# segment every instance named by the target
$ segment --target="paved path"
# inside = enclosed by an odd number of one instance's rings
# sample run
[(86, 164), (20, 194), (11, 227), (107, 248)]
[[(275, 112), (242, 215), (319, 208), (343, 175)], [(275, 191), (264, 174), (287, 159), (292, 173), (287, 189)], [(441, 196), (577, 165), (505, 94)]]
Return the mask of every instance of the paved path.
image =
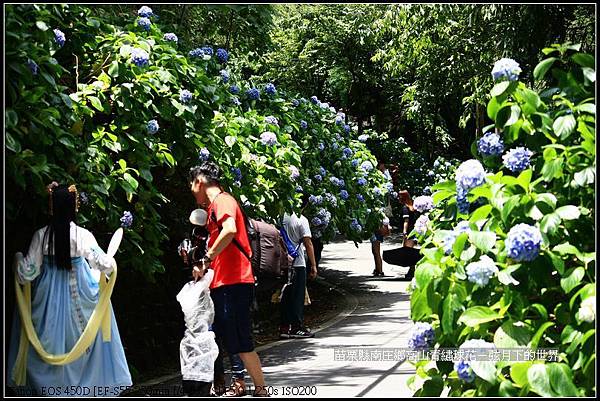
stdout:
[[(387, 276), (375, 278), (371, 276), (374, 266), (369, 242), (361, 243), (357, 249), (352, 242), (329, 243), (324, 249), (321, 267), (325, 270), (322, 274), (327, 281), (338, 284), (342, 289), (353, 295), (358, 304), (353, 312), (342, 320), (316, 333), (316, 337), (312, 339), (292, 340), (286, 341), (259, 353), (263, 364), (267, 384), (274, 386), (272, 391), (279, 390), (277, 396), (282, 396), (283, 391), (291, 391), (294, 386), (313, 386), (312, 391), (317, 393), (317, 397), (407, 397), (413, 395), (404, 383), (414, 372), (411, 365), (395, 361), (335, 361), (334, 349), (342, 350), (346, 347), (360, 347), (367, 351), (385, 348), (404, 348), (410, 326), (410, 301), (406, 289), (409, 282), (401, 280), (407, 268), (384, 264), (383, 269)], [(393, 248), (399, 245), (383, 243), (382, 250)]]
[[(279, 341), (258, 348), (267, 384), (271, 387), (272, 397), (293, 397), (297, 395), (323, 397), (343, 398), (350, 397), (410, 397), (412, 393), (405, 384), (407, 379), (415, 373), (410, 364), (399, 361), (351, 361), (335, 360), (334, 351), (350, 347), (360, 347), (368, 352), (385, 348), (404, 348), (411, 325), (409, 296), (406, 290), (409, 282), (402, 279), (408, 268), (389, 265), (384, 262), (383, 269), (386, 276), (375, 278), (371, 275), (374, 265), (369, 242), (360, 243), (357, 249), (352, 241), (328, 243), (323, 250), (320, 275), (328, 282), (336, 284), (340, 290), (344, 291), (349, 302), (346, 312), (321, 328), (313, 328), (317, 336), (312, 339), (298, 339)], [(173, 395), (180, 392), (173, 388), (180, 388), (180, 377), (173, 376), (152, 389), (170, 388), (164, 395)], [(382, 245), (382, 250), (394, 248), (399, 244), (387, 242)], [(248, 376), (247, 385), (252, 384)]]

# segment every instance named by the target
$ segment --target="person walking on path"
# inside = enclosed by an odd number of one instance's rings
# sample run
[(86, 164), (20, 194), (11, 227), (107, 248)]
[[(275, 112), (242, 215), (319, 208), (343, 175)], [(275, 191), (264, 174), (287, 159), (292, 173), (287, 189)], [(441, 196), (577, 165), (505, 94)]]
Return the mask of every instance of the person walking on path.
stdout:
[[(306, 217), (301, 214), (299, 217), (294, 212), (291, 216), (286, 213), (283, 219), (283, 226), (289, 238), (292, 242), (294, 246), (298, 248), (298, 255), (288, 273), (292, 276), (288, 280), (288, 284), (283, 291), (281, 303), (281, 315), (280, 338), (311, 338), (315, 335), (303, 323), (307, 273), (307, 267), (311, 269), (308, 275), (309, 279), (314, 279), (317, 275), (317, 270), (309, 223)], [(305, 195), (303, 198), (302, 212), (308, 203), (308, 200)], [(311, 266), (307, 266), (304, 252), (305, 247)]]
[(192, 168), (189, 175), (190, 187), (198, 205), (206, 210), (209, 217), (206, 225), (210, 235), (207, 254), (202, 261), (202, 266), (194, 266), (192, 274), (196, 280), (203, 276), (205, 267), (212, 268), (214, 272), (214, 277), (210, 287), (215, 310), (213, 327), (216, 337), (223, 341), (223, 346), (230, 355), (238, 354), (252, 379), (255, 387), (254, 396), (268, 396), (260, 360), (255, 350), (251, 332), (251, 323), (250, 310), (254, 296), (254, 278), (250, 260), (251, 251), (244, 216), (236, 200), (229, 194), (224, 192), (220, 184), (220, 168), (209, 160), (201, 165)]
[[(403, 229), (402, 235), (403, 241), (403, 246), (413, 248), (418, 244), (415, 238), (409, 238), (409, 235), (413, 229), (419, 213), (413, 208), (413, 201), (408, 191), (404, 190), (399, 192), (399, 200), (402, 205)], [(405, 278), (410, 279), (414, 278), (415, 266), (409, 266), (409, 270)]]
[[(384, 276), (383, 268), (383, 264), (381, 252), (381, 243), (384, 242), (384, 237), (391, 235), (390, 234), (390, 223), (389, 218), (392, 214), (392, 209), (390, 201), (388, 196), (388, 203), (385, 209), (386, 216), (382, 221), (380, 228), (374, 233), (370, 239), (373, 257), (374, 257), (375, 268), (372, 274), (375, 277), (380, 276)], [(380, 160), (378, 163), (378, 168), (384, 175), (389, 185), (393, 185), (392, 178), (384, 162)]]
[[(27, 256), (17, 253), (16, 272), (19, 285), (24, 285), (25, 301), (32, 308), (14, 317), (8, 360), (8, 386), (14, 388), (16, 392), (41, 396), (116, 396), (132, 385), (132, 381), (112, 306), (108, 301), (108, 309), (103, 313), (96, 310), (101, 298), (101, 291), (107, 291), (99, 280), (107, 280), (103, 274), (110, 275), (117, 268), (114, 257), (105, 253), (99, 246), (93, 234), (75, 223), (79, 204), (78, 194), (75, 185), (67, 186), (54, 182), (47, 187), (50, 198), (50, 224), (34, 232)], [(56, 364), (45, 361), (61, 359), (66, 354), (76, 357), (71, 363)], [(21, 330), (22, 322), (31, 323), (34, 331), (33, 338)], [(92, 337), (87, 337), (88, 322), (93, 323), (91, 327), (100, 327)], [(43, 355), (32, 346), (32, 341), (41, 344)], [(102, 319), (98, 326), (94, 319)]]

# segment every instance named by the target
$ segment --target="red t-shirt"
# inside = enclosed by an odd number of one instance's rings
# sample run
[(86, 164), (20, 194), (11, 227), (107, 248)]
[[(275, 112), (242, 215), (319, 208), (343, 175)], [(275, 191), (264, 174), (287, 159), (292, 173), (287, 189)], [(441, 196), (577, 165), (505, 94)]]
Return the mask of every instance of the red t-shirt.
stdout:
[[(246, 229), (243, 215), (237, 202), (230, 194), (223, 192), (216, 197), (207, 209), (208, 216), (207, 229), (210, 235), (208, 244), (209, 250), (215, 242), (218, 237), (224, 221), (229, 217), (233, 217), (235, 220), (237, 231), (235, 238), (250, 257), (252, 253)], [(250, 261), (238, 248), (232, 241), (220, 254), (215, 257), (211, 264), (214, 271), (214, 277), (210, 287), (211, 289), (226, 285), (245, 283), (254, 283), (254, 278)], [(215, 223), (213, 219), (213, 211), (218, 223)]]

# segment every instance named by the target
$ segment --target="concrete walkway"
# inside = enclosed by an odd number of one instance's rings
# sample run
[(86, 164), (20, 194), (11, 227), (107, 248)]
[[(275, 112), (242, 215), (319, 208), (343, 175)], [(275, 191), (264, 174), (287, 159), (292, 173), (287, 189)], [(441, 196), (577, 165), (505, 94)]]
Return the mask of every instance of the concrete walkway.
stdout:
[[(357, 302), (356, 309), (345, 318), (322, 330), (318, 330), (314, 339), (288, 340), (259, 353), (264, 369), (267, 384), (272, 386), (273, 397), (291, 397), (302, 392), (301, 387), (311, 386), (310, 391), (318, 397), (408, 397), (413, 394), (404, 383), (414, 372), (410, 364), (389, 358), (385, 361), (366, 360), (360, 361), (340, 360), (340, 352), (349, 347), (360, 348), (367, 355), (374, 356), (373, 351), (394, 348), (405, 348), (410, 326), (410, 300), (406, 290), (409, 282), (401, 280), (408, 268), (389, 265), (384, 262), (383, 269), (386, 276), (375, 278), (371, 275), (374, 265), (369, 241), (361, 243), (357, 249), (353, 242), (330, 243), (324, 247), (321, 264), (323, 277), (355, 297)], [(396, 243), (383, 243), (382, 250), (398, 247)], [(338, 358), (333, 354), (337, 351)]]
[[(370, 242), (363, 242), (356, 248), (353, 242), (346, 241), (326, 244), (322, 254), (320, 278), (335, 285), (348, 302), (348, 308), (336, 318), (320, 327), (311, 328), (316, 334), (315, 338), (282, 340), (256, 348), (263, 366), (267, 385), (272, 397), (329, 397), (336, 398), (359, 397), (411, 397), (413, 392), (406, 386), (406, 380), (414, 374), (413, 366), (398, 359), (376, 360), (340, 360), (340, 352), (360, 348), (364, 355), (374, 356), (373, 352), (406, 347), (407, 337), (412, 325), (410, 318), (410, 299), (407, 290), (409, 282), (402, 279), (408, 268), (383, 264), (384, 277), (372, 277), (374, 265)], [(175, 374), (141, 385), (142, 389), (129, 395), (166, 396), (181, 395), (181, 375)], [(393, 240), (382, 244), (382, 251), (401, 246)], [(247, 375), (245, 383), (251, 387), (251, 380)]]

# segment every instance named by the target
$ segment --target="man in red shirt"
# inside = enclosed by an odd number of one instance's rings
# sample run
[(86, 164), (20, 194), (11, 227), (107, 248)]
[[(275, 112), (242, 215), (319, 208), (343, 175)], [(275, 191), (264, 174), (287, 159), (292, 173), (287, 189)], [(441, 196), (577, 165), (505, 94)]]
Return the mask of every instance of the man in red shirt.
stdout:
[(208, 217), (207, 226), (210, 236), (207, 253), (200, 266), (193, 266), (193, 275), (196, 280), (204, 275), (204, 266), (214, 269), (214, 277), (210, 287), (215, 310), (213, 329), (217, 338), (222, 338), (224, 347), (230, 355), (239, 354), (255, 386), (255, 395), (268, 395), (259, 357), (255, 351), (251, 333), (250, 308), (253, 300), (254, 278), (250, 261), (251, 251), (243, 214), (236, 200), (229, 194), (224, 192), (220, 184), (220, 170), (213, 162), (205, 162), (201, 165), (192, 168), (189, 175), (191, 190), (198, 205), (207, 211)]

